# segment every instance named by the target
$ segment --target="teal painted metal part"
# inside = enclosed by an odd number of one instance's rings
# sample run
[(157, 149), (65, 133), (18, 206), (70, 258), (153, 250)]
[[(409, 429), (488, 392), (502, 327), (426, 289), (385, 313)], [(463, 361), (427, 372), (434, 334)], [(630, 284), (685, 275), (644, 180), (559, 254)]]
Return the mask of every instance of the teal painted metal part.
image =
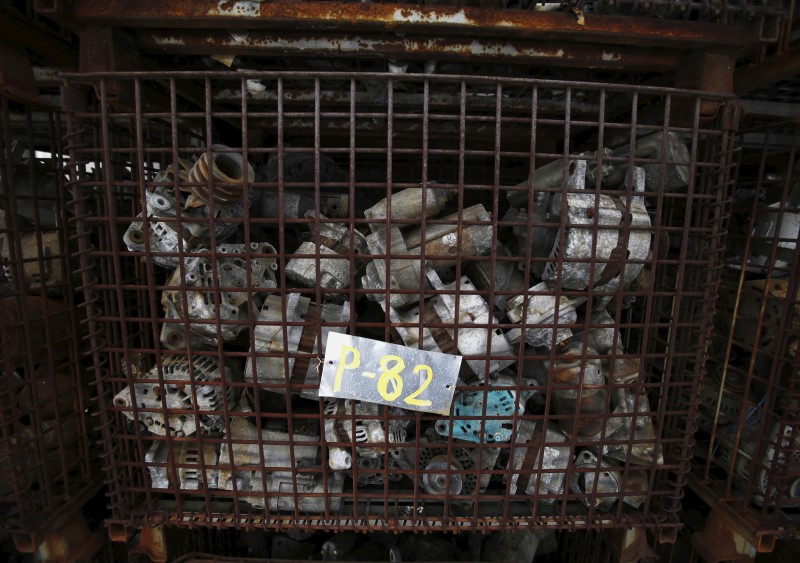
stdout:
[[(515, 407), (519, 416), (525, 413), (525, 401), (521, 399), (518, 405), (514, 391), (510, 390), (496, 390), (486, 392), (480, 391), (459, 393), (454, 401), (453, 410), (454, 419), (452, 429), (448, 420), (439, 420), (436, 425), (436, 431), (441, 435), (478, 443), (482, 441), (491, 443), (496, 442), (506, 442), (510, 440), (513, 434), (512, 421)], [(484, 396), (486, 400), (486, 420), (479, 420), (484, 416), (483, 407)]]

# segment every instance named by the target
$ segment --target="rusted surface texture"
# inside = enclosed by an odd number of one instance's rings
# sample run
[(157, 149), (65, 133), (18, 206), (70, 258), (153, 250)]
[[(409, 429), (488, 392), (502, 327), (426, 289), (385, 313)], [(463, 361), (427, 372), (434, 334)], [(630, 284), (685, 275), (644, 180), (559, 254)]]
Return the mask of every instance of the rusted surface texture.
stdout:
[(759, 31), (756, 24), (736, 23), (722, 26), (706, 22), (674, 21), (650, 18), (586, 14), (585, 25), (580, 25), (574, 14), (566, 13), (468, 8), (408, 6), (388, 4), (333, 2), (275, 2), (164, 0), (144, 0), (140, 2), (128, 2), (124, 0), (76, 0), (74, 11), (76, 19), (84, 24), (158, 28), (216, 27), (324, 32), (361, 30), (388, 31), (399, 33), (464, 34), (471, 36), (523, 37), (540, 39), (581, 41), (640, 46), (664, 46), (729, 48), (757, 44)]
[(510, 64), (540, 64), (593, 69), (623, 69), (657, 71), (675, 68), (679, 59), (675, 53), (633, 47), (611, 46), (605, 47), (593, 45), (568, 43), (544, 43), (527, 40), (494, 40), (486, 38), (463, 39), (443, 37), (433, 38), (386, 35), (343, 35), (336, 33), (317, 36), (258, 31), (238, 33), (175, 30), (167, 31), (148, 31), (139, 34), (139, 44), (146, 49), (174, 54), (235, 55), (315, 57), (354, 57), (358, 58), (459, 60), (477, 62), (498, 62)]

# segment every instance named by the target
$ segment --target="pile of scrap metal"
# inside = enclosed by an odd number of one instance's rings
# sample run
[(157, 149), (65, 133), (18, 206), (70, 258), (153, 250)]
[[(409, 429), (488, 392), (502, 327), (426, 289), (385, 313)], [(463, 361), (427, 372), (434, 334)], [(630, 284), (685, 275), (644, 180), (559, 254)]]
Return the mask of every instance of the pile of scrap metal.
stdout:
[[(302, 192), (283, 197), (283, 210), (276, 207), (269, 191), (254, 190), (255, 172), (234, 149), (212, 146), (193, 164), (181, 160), (147, 183), (146, 208), (123, 237), (131, 254), (172, 271), (160, 296), (164, 311), (160, 357), (138, 359), (123, 366), (131, 383), (114, 397), (115, 408), (155, 436), (146, 457), (153, 489), (212, 492), (227, 491), (255, 507), (312, 512), (340, 510), (346, 475), (358, 487), (408, 487), (410, 477), (434, 498), (457, 497), (464, 503), (495, 484), (537, 502), (553, 503), (562, 499), (604, 511), (618, 501), (639, 507), (649, 485), (644, 469), (663, 464), (637, 350), (625, 350), (617, 315), (632, 303), (625, 290), (643, 283), (651, 250), (651, 221), (644, 194), (679, 189), (687, 184), (688, 168), (679, 164), (628, 167), (628, 161), (667, 149), (670, 162), (689, 162), (687, 148), (675, 134), (641, 138), (633, 155), (628, 147), (603, 152), (612, 161), (598, 168), (596, 154), (580, 155), (537, 168), (535, 178), (510, 190), (502, 228), (482, 203), (465, 207), (458, 192), (432, 184), (395, 191), (371, 205), (358, 223), (345, 213), (347, 196), (330, 194), (318, 199), (336, 219), (315, 210)], [(319, 397), (320, 362), (329, 332), (347, 333), (355, 326), (354, 313), (381, 306), (395, 344), (466, 357), (450, 414), (437, 419), (369, 402)], [(242, 237), (246, 204), (262, 216), (304, 218), (311, 231), (284, 265), (285, 254), (266, 242), (223, 242)], [(325, 423), (275, 427), (264, 406), (292, 404), (291, 413), (313, 413), (304, 420)], [(236, 358), (220, 361), (220, 351), (231, 346), (248, 351), (244, 371)], [(529, 405), (546, 396), (550, 411), (532, 417)], [(323, 155), (323, 169), (335, 170), (335, 163)]]

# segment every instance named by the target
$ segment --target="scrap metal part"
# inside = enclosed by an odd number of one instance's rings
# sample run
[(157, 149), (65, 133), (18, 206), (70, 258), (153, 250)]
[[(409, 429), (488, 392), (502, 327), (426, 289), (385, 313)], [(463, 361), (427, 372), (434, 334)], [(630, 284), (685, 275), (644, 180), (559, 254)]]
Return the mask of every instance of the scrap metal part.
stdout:
[(758, 440), (758, 425), (744, 429), (741, 433), (738, 450), (734, 456), (734, 444), (737, 434), (736, 424), (729, 425), (718, 433), (719, 439), (719, 466), (730, 467), (733, 461), (733, 470), (740, 479), (744, 487), (753, 482), (751, 500), (759, 506), (772, 506), (778, 497), (782, 507), (800, 507), (800, 463), (795, 452), (800, 451), (800, 437), (793, 426), (774, 422), (763, 440)]
[[(154, 442), (145, 455), (145, 463), (150, 474), (152, 489), (169, 489), (173, 480), (172, 475), (177, 475), (179, 489), (192, 491), (216, 489), (218, 485), (219, 470), (213, 466), (218, 466), (218, 451), (220, 444), (212, 442), (203, 442), (202, 447), (197, 442), (191, 441), (173, 442), (169, 444), (164, 440)], [(202, 467), (207, 467), (204, 473)]]
[(456, 190), (437, 187), (429, 187), (424, 190), (424, 204), (423, 200), (423, 188), (409, 188), (393, 194), (388, 198), (383, 199), (365, 211), (365, 217), (372, 221), (369, 226), (373, 232), (384, 230), (389, 218), (388, 224), (398, 220), (408, 220), (419, 219), (423, 217), (432, 217), (443, 211), (448, 200), (456, 194)]
[(608, 408), (608, 396), (604, 386), (605, 378), (600, 359), (585, 357), (598, 355), (596, 350), (585, 346), (580, 342), (570, 342), (563, 351), (559, 351), (558, 357), (551, 365), (549, 361), (544, 361), (544, 369), (549, 372), (549, 384), (552, 388), (552, 407), (555, 414), (571, 416), (559, 420), (559, 424), (567, 435), (582, 438), (592, 437), (602, 431), (604, 420), (604, 416)]
[[(537, 260), (531, 262), (532, 271), (543, 280), (567, 289), (582, 290), (592, 284), (597, 291), (608, 293), (615, 291), (620, 285), (629, 286), (642, 270), (650, 250), (651, 235), (649, 230), (651, 223), (642, 195), (624, 196), (617, 197), (593, 190), (585, 190), (589, 164), (586, 160), (576, 160), (570, 164), (565, 185), (569, 192), (565, 194), (541, 192), (537, 195), (532, 209), (527, 212), (512, 208), (506, 215), (505, 220), (517, 222), (513, 229), (518, 238), (518, 252), (524, 256), (529, 246), (532, 258), (549, 258), (545, 261)], [(643, 194), (646, 183), (646, 171), (640, 167), (634, 167), (632, 173), (634, 194)], [(606, 295), (596, 298), (594, 309), (603, 309), (614, 296)], [(525, 223), (528, 213), (533, 213), (532, 231)]]
[[(351, 272), (356, 268), (356, 279), (361, 276), (357, 274), (361, 267), (360, 259), (352, 262), (348, 256), (351, 252), (351, 231), (352, 233), (352, 250), (355, 255), (367, 253), (367, 242), (363, 234), (346, 224), (325, 222), (327, 218), (319, 213), (318, 245), (313, 241), (304, 241), (294, 253), (310, 255), (309, 257), (296, 257), (289, 260), (286, 265), (286, 277), (306, 287), (319, 287), (323, 289), (342, 289), (350, 287)], [(312, 210), (304, 214), (307, 219), (313, 219), (316, 215)], [(317, 268), (317, 251), (320, 255), (318, 272)], [(336, 295), (322, 292), (326, 295)]]
[[(437, 351), (450, 354), (461, 354), (465, 356), (486, 356), (491, 346), (488, 368), (486, 359), (465, 359), (466, 363), (475, 375), (483, 381), (485, 374), (492, 374), (515, 363), (515, 359), (494, 359), (499, 356), (513, 357), (514, 353), (504, 333), (499, 329), (489, 330), (488, 325), (497, 323), (488, 306), (480, 295), (468, 294), (476, 289), (466, 276), (445, 286), (434, 271), (428, 270), (428, 280), (434, 289), (450, 291), (427, 298), (422, 309), (417, 306), (404, 311), (389, 307), (389, 318), (405, 345), (414, 348), (420, 347), (420, 315), (422, 319), (421, 349), (428, 351)], [(448, 327), (429, 327), (431, 323), (457, 326), (457, 345), (455, 339), (455, 330)], [(459, 312), (456, 312), (456, 292), (461, 292), (458, 299)], [(473, 324), (487, 326), (469, 327)]]
[[(245, 321), (250, 318), (249, 303), (256, 309), (261, 305), (262, 296), (258, 293), (251, 293), (246, 290), (249, 270), (250, 287), (254, 289), (276, 288), (277, 258), (262, 255), (278, 255), (275, 249), (270, 243), (250, 243), (250, 253), (254, 254), (247, 264), (244, 244), (226, 244), (218, 246), (215, 254), (216, 264), (212, 263), (213, 258), (201, 257), (184, 258), (183, 267), (175, 270), (167, 282), (161, 300), (167, 321), (188, 321), (190, 338), (193, 345), (214, 347), (220, 337), (224, 343), (233, 340), (247, 327), (243, 324), (230, 324), (230, 321)], [(161, 343), (168, 349), (184, 349), (187, 344), (185, 322), (164, 322), (161, 333)], [(238, 292), (230, 289), (239, 287), (244, 289)], [(186, 287), (186, 292), (181, 288), (182, 280)]]
[(528, 290), (509, 299), (507, 303), (507, 315), (510, 322), (519, 323), (525, 318), (525, 329), (512, 329), (507, 332), (507, 336), (512, 344), (516, 344), (524, 336), (525, 342), (531, 346), (550, 349), (572, 336), (572, 330), (563, 326), (575, 323), (577, 319), (576, 308), (586, 299), (581, 297), (577, 298), (571, 298), (564, 296), (556, 297), (554, 289), (546, 282), (541, 282)]
[(615, 496), (620, 493), (620, 475), (618, 471), (612, 470), (608, 464), (599, 460), (596, 454), (588, 450), (584, 450), (576, 456), (573, 466), (573, 472), (570, 479), (570, 493), (580, 495), (580, 500), (588, 507), (600, 510), (607, 510), (619, 499)]
[[(487, 292), (493, 288), (495, 293), (494, 302), (495, 312), (501, 320), (509, 308), (506, 304), (508, 301), (525, 290), (525, 280), (516, 260), (502, 260), (498, 259), (513, 257), (511, 252), (505, 245), (497, 244), (495, 251), (496, 260), (494, 264), (495, 272), (494, 277), (491, 276), (492, 260), (471, 260), (463, 264), (467, 275), (477, 288)], [(504, 294), (498, 292), (509, 292)]]
[[(552, 217), (561, 217), (562, 207), (566, 217), (560, 228), (563, 232), (563, 248), (560, 241), (561, 235), (557, 232), (553, 235), (554, 243), (549, 253), (550, 261), (545, 263), (541, 276), (544, 281), (549, 281), (563, 288), (581, 290), (587, 288), (591, 282), (594, 286), (600, 279), (613, 250), (617, 247), (620, 233), (617, 227), (624, 216), (610, 196), (590, 191), (580, 193), (554, 194), (550, 202), (549, 212)], [(567, 189), (572, 190), (585, 190), (587, 161), (576, 161), (567, 180)]]
[[(639, 276), (649, 255), (652, 237), (650, 232), (651, 220), (646, 208), (643, 195), (634, 195), (629, 200), (625, 195), (613, 199), (623, 215), (628, 217), (627, 225), (623, 218), (620, 224), (620, 234), (618, 245), (611, 251), (610, 256), (613, 261), (605, 265), (600, 279), (596, 281), (595, 292), (614, 293), (620, 286), (629, 287)], [(642, 194), (645, 189), (645, 169), (635, 166), (632, 173), (633, 181), (633, 190), (635, 194)], [(594, 310), (604, 310), (614, 295), (600, 295), (593, 302)], [(620, 263), (624, 258), (625, 264)]]
[[(389, 419), (387, 432), (384, 428), (384, 420), (380, 417), (380, 405), (373, 403), (343, 399), (328, 398), (324, 400), (325, 432), (325, 440), (330, 443), (341, 442), (356, 443), (355, 451), (359, 458), (377, 458), (382, 456), (387, 449), (387, 444), (405, 443), (407, 436), (407, 427), (411, 420)], [(350, 448), (344, 446), (328, 445), (328, 459), (330, 468), (335, 471), (347, 470), (352, 467), (353, 458)], [(390, 409), (393, 415), (405, 413), (402, 409)], [(388, 445), (388, 450), (392, 451), (396, 449)]]
[[(114, 404), (126, 418), (144, 423), (149, 431), (162, 436), (168, 432), (177, 437), (190, 436), (200, 428), (207, 431), (217, 430), (223, 422), (222, 410), (225, 403), (232, 404), (238, 400), (241, 388), (227, 384), (241, 380), (241, 373), (235, 361), (227, 360), (221, 365), (216, 358), (208, 356), (184, 356), (167, 356), (161, 363), (161, 376), (157, 365), (137, 379), (133, 386), (127, 386), (114, 397)], [(202, 414), (195, 416), (183, 412), (195, 409)]]
[[(440, 419), (435, 424), (435, 430), (439, 435), (477, 443), (509, 442), (514, 433), (513, 417), (515, 413), (521, 417), (525, 412), (525, 403), (531, 392), (522, 392), (518, 401), (516, 391), (507, 387), (515, 387), (515, 382), (510, 378), (498, 377), (486, 391), (461, 391), (457, 393), (453, 403), (452, 425), (449, 419)], [(493, 389), (493, 387), (506, 387), (502, 389)]]
[[(421, 227), (411, 226), (403, 230), (402, 225), (392, 224), (387, 231), (385, 223), (371, 223), (372, 234), (366, 238), (369, 254), (386, 256), (372, 260), (367, 266), (366, 273), (362, 278), (362, 286), (373, 291), (367, 295), (378, 302), (386, 299), (387, 277), (386, 264), (389, 260), (388, 286), (392, 291), (389, 304), (398, 309), (419, 300), (419, 293), (400, 293), (395, 290), (424, 290), (429, 288), (422, 274), (422, 265), (417, 258), (392, 258), (393, 256), (424, 255), (431, 268), (441, 273), (458, 263), (457, 257), (477, 256), (490, 251), (494, 242), (494, 233), (491, 223), (491, 216), (482, 205), (478, 204), (457, 213), (442, 217), (441, 221), (448, 221), (427, 226), (423, 240)], [(392, 199), (392, 220), (398, 215), (405, 219), (414, 219), (422, 216), (421, 201), (411, 204), (412, 197), (421, 196), (421, 190), (412, 188), (396, 194)], [(444, 205), (446, 192), (438, 189), (430, 190), (427, 213), (436, 213), (441, 209), (437, 201)], [(386, 214), (385, 203), (374, 206), (365, 213), (369, 219), (379, 219)], [(484, 224), (458, 225), (464, 221), (475, 222), (479, 221)], [(396, 197), (401, 205), (396, 212), (394, 208)], [(441, 191), (441, 197), (436, 200), (436, 190)]]
[(639, 507), (645, 502), (648, 485), (647, 473), (640, 471), (629, 471), (627, 474), (611, 466), (604, 461), (600, 461), (595, 453), (589, 450), (583, 450), (577, 455), (573, 464), (573, 472), (570, 479), (570, 489), (571, 493), (580, 495), (580, 499), (587, 507), (599, 510), (609, 510), (613, 504), (619, 500), (635, 508)]
[[(485, 492), (489, 485), (492, 477), (491, 471), (496, 467), (501, 448), (485, 446), (479, 450), (478, 446), (467, 448), (454, 441), (451, 447), (429, 430), (426, 437), (421, 438), (419, 445), (403, 448), (392, 454), (395, 463), (402, 469), (419, 471), (420, 484), (427, 493), (442, 496), (448, 489), (450, 495), (473, 495), (476, 491)], [(419, 466), (415, 465), (419, 455)], [(480, 479), (476, 476), (480, 468)], [(448, 455), (451, 462), (448, 466)]]
[[(230, 205), (242, 202), (244, 195), (244, 183), (251, 184), (255, 181), (255, 171), (248, 161), (246, 169), (243, 155), (224, 145), (211, 145), (211, 151), (203, 152), (187, 174), (187, 185), (191, 193), (186, 203), (188, 207), (194, 207), (202, 205)], [(253, 191), (251, 186), (249, 193), (248, 204), (252, 199)]]
[(631, 387), (616, 387), (612, 392), (614, 408), (609, 417), (603, 430), (590, 439), (605, 442), (602, 449), (604, 457), (612, 458), (632, 464), (651, 466), (664, 464), (663, 454), (657, 447), (655, 429), (652, 419), (648, 396), (644, 390), (637, 391)]
[(477, 477), (475, 471), (477, 465), (475, 460), (476, 450), (467, 449), (462, 447), (453, 447), (450, 453), (450, 460), (448, 464), (448, 454), (446, 445), (439, 449), (428, 448), (428, 444), (423, 444), (419, 451), (421, 474), (420, 481), (424, 490), (429, 494), (442, 496), (446, 494), (453, 495), (471, 495), (475, 493), (477, 486)]
[(319, 437), (273, 431), (262, 429), (260, 433), (255, 425), (244, 417), (236, 417), (230, 423), (232, 442), (230, 449), (226, 444), (222, 444), (219, 457), (219, 488), (230, 491), (236, 490), (240, 499), (259, 509), (266, 507), (272, 511), (326, 512), (338, 512), (341, 508), (344, 477), (335, 473), (324, 478), (320, 472), (308, 473), (303, 470), (319, 467)]
[(536, 430), (536, 422), (531, 420), (523, 420), (514, 436), (514, 453), (510, 463), (514, 472), (510, 480), (510, 493), (515, 494), (519, 489), (530, 495), (539, 495), (538, 501), (551, 504), (556, 502), (558, 496), (563, 494), (566, 471), (572, 459), (572, 449), (566, 437), (554, 423), (550, 422), (545, 433)]
[[(207, 205), (200, 203), (186, 206), (189, 202), (180, 191), (180, 185), (187, 180), (190, 163), (180, 159), (178, 165), (173, 165), (156, 175), (152, 186), (145, 191), (145, 209), (147, 220), (147, 231), (142, 220), (143, 213), (139, 214), (124, 234), (123, 239), (129, 251), (158, 253), (164, 255), (152, 256), (153, 263), (166, 268), (177, 268), (180, 260), (180, 252), (189, 252), (206, 245), (210, 242), (212, 227), (215, 241), (220, 243), (236, 232), (238, 225), (237, 219), (243, 218), (243, 204), (241, 200), (228, 205), (215, 205), (213, 214)], [(173, 188), (177, 182), (179, 189)], [(178, 224), (178, 212), (181, 216)]]
[[(270, 295), (266, 298), (259, 314), (245, 370), (245, 379), (250, 382), (255, 375), (257, 382), (272, 392), (285, 393), (288, 383), (291, 387), (290, 392), (297, 393), (306, 398), (317, 399), (320, 377), (317, 366), (324, 354), (329, 332), (347, 333), (347, 326), (332, 326), (331, 323), (345, 325), (350, 319), (350, 304), (346, 301), (340, 305), (331, 303), (319, 304), (313, 303), (309, 298), (297, 293), (288, 293), (286, 297), (285, 309), (280, 295)], [(254, 364), (251, 356), (255, 354), (273, 354), (270, 356), (257, 356)], [(294, 384), (304, 384), (304, 389), (295, 388)], [(288, 339), (284, 341), (284, 327)]]
[[(563, 173), (575, 160), (584, 160), (588, 162), (587, 177), (592, 184), (599, 178), (603, 187), (614, 186), (622, 183), (627, 175), (631, 151), (630, 142), (613, 149), (604, 148), (601, 152), (585, 152), (571, 157), (566, 165), (562, 158), (539, 167), (530, 178), (516, 187), (525, 189), (508, 190), (507, 198), (512, 207), (528, 207), (529, 190), (534, 190), (535, 205), (539, 205), (538, 210), (531, 210), (535, 218), (540, 218), (545, 215), (547, 191), (560, 188), (563, 181)], [(644, 169), (646, 190), (654, 194), (661, 191), (672, 192), (688, 186), (690, 178), (690, 168), (691, 156), (688, 148), (677, 132), (668, 132), (665, 140), (663, 131), (657, 131), (636, 140), (633, 154), (634, 164)], [(665, 144), (665, 157), (662, 162), (662, 149)], [(656, 160), (657, 162), (643, 163), (642, 160)], [(603, 159), (598, 172), (598, 160)]]

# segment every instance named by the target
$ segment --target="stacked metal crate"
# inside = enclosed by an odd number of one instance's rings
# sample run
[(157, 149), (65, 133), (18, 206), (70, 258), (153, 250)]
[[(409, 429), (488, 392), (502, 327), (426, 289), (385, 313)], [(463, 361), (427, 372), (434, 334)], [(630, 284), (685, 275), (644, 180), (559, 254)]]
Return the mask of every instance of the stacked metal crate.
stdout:
[(80, 313), (67, 222), (62, 138), (65, 133), (62, 116), (51, 111), (41, 110), (0, 95), (0, 131), (0, 259), (3, 265), (0, 280), (0, 357), (2, 383), (0, 393), (0, 474), (0, 529), (11, 536), (20, 552), (36, 552), (41, 559), (70, 555), (91, 555), (103, 540), (93, 535), (81, 513), (85, 503), (100, 488), (99, 463), (90, 457), (90, 445), (88, 387), (91, 375), (82, 362)]
[[(452, 529), (546, 523), (559, 527), (674, 527), (689, 456), (695, 403), (681, 398), (696, 394), (717, 280), (734, 136), (722, 118), (699, 125), (698, 115), (679, 126), (670, 109), (687, 101), (699, 111), (697, 93), (593, 84), (453, 76), (239, 73), (118, 73), (72, 78), (101, 93), (98, 107), (71, 115), (71, 131), (92, 133), (72, 143), (71, 164), (81, 169), (89, 161), (101, 175), (77, 171), (72, 183), (80, 229), (94, 231), (96, 243), (80, 253), (88, 302), (104, 306), (88, 313), (99, 382), (115, 523), (139, 526), (156, 514), (173, 524), (356, 529)], [(353, 401), (318, 400), (319, 370), (329, 332), (347, 333), (465, 356), (452, 411), (436, 416)], [(183, 87), (206, 90), (206, 111), (151, 109), (139, 94), (166, 82), (172, 100)], [(239, 149), (215, 144), (224, 120), (274, 133), (276, 144), (252, 146), (241, 132)], [(104, 96), (112, 79), (120, 91), (135, 92), (133, 108), (118, 110)], [(346, 93), (344, 107), (324, 102), (322, 86)], [(638, 120), (640, 98), (659, 112)], [(309, 92), (314, 101), (295, 103), (288, 92)], [(243, 93), (235, 106), (223, 97), (230, 91)], [(376, 101), (357, 102), (366, 89)], [(584, 112), (570, 102), (580, 97)]]
[[(713, 516), (725, 528), (735, 531), (749, 544), (750, 555), (772, 549), (776, 538), (795, 536), (800, 477), (797, 462), (800, 455), (795, 404), (798, 367), (796, 360), (798, 290), (796, 259), (798, 228), (795, 200), (800, 183), (797, 152), (800, 145), (800, 127), (791, 120), (776, 123), (762, 120), (743, 132), (744, 146), (734, 205), (734, 225), (720, 293), (720, 304), (709, 361), (709, 373), (704, 384), (693, 485), (716, 512)], [(700, 549), (713, 549), (711, 534), (699, 534), (695, 540)]]
[[(46, 7), (53, 17), (81, 26), (81, 72), (67, 75), (69, 176), (92, 367), (97, 384), (113, 538), (155, 526), (315, 530), (488, 530), (514, 527), (652, 529), (659, 540), (673, 540), (692, 454), (703, 378), (734, 188), (739, 112), (730, 92), (735, 52), (778, 37), (784, 3), (713, 4), (690, 2), (544, 4), (493, 2), (458, 3), (254, 2), (78, 2)], [(392, 408), (364, 400), (320, 398), (320, 375), (330, 334), (357, 336), (464, 357), (450, 409), (437, 415), (409, 408), (425, 395), (404, 396), (397, 387), (406, 376), (398, 363), (371, 366), (360, 387), (374, 386)]]

